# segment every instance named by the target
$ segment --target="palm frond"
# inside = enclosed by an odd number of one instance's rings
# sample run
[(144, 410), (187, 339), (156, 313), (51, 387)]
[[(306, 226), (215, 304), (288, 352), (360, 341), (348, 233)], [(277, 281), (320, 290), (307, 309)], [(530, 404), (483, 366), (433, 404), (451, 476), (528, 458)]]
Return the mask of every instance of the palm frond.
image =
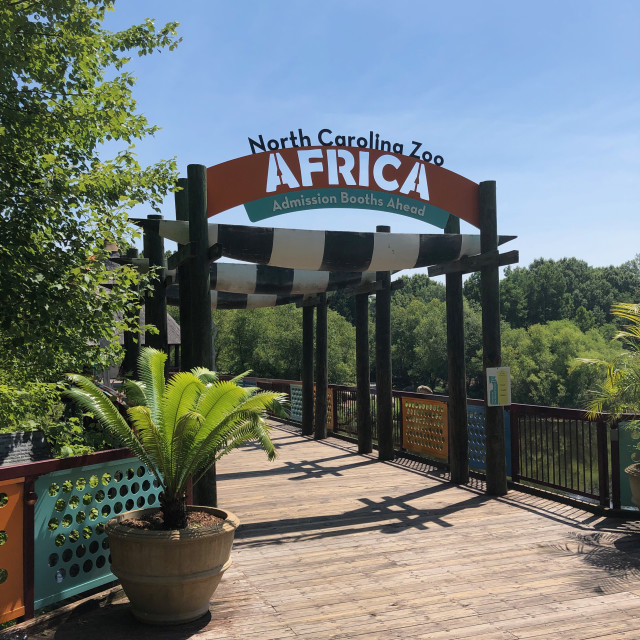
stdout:
[(122, 445), (127, 447), (146, 464), (151, 462), (144, 446), (123, 417), (107, 396), (90, 380), (83, 376), (75, 374), (68, 374), (68, 379), (77, 386), (71, 387), (65, 391), (65, 395), (77, 402), (82, 409), (92, 413), (99, 422), (119, 439)]
[(141, 351), (139, 359), (139, 370), (142, 381), (144, 383), (146, 396), (148, 406), (155, 424), (159, 425), (164, 423), (163, 408), (162, 398), (163, 399), (165, 385), (164, 368), (167, 357), (166, 354), (158, 350), (150, 348), (146, 348)]
[(206, 368), (202, 367), (197, 367), (193, 369), (192, 368), (191, 373), (199, 379), (206, 385), (211, 384), (218, 381), (217, 373)]
[(147, 402), (144, 383), (136, 380), (127, 379), (123, 381), (123, 387), (127, 404), (129, 406), (147, 405)]

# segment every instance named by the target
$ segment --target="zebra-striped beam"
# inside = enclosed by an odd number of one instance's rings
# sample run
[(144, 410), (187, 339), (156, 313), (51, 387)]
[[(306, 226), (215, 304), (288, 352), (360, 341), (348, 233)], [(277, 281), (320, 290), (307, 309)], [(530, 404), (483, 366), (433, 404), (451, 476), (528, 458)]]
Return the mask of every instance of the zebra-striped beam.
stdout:
[[(219, 242), (223, 248), (223, 256), (241, 261), (279, 267), (317, 271), (382, 271), (418, 268), (455, 260), (461, 257), (475, 255), (481, 252), (479, 235), (449, 234), (401, 234), (287, 229), (208, 223), (208, 237), (210, 246)], [(188, 224), (181, 221), (156, 221), (160, 235), (181, 244), (188, 242)], [(499, 236), (498, 245), (511, 240), (516, 236)]]
[[(258, 294), (247, 294), (211, 290), (211, 308), (223, 310), (236, 309), (252, 309), (279, 306), (294, 303), (302, 303), (308, 297), (304, 295), (280, 295)], [(177, 305), (179, 301), (179, 290), (178, 285), (171, 285), (167, 290), (167, 300), (168, 304)]]
[[(275, 294), (282, 295), (319, 293), (348, 288), (356, 289), (375, 283), (375, 274), (366, 272), (311, 271), (299, 269), (289, 269), (264, 265), (229, 263), (212, 263), (210, 267), (211, 290), (249, 294)], [(173, 282), (180, 282), (175, 271), (169, 273)]]

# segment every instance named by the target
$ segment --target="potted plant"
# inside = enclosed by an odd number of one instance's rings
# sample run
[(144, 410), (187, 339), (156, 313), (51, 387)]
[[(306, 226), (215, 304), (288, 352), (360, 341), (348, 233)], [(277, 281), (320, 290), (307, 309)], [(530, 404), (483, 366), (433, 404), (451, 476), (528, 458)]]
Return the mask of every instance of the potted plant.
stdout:
[[(611, 311), (613, 315), (627, 322), (614, 338), (623, 340), (626, 349), (612, 362), (583, 359), (582, 362), (606, 366), (606, 378), (588, 405), (588, 417), (593, 420), (603, 411), (609, 411), (610, 422), (616, 422), (625, 414), (640, 415), (640, 304), (626, 303), (617, 303), (612, 306)], [(627, 427), (633, 430), (638, 443), (636, 452), (633, 457), (636, 462), (628, 466), (625, 471), (629, 479), (632, 493), (632, 500), (636, 506), (640, 507), (640, 418), (629, 420)]]
[(130, 601), (134, 616), (144, 622), (159, 624), (177, 624), (197, 619), (208, 611), (210, 597), (230, 563), (231, 545), (239, 520), (233, 513), (210, 507), (186, 506), (186, 494), (190, 482), (196, 483), (213, 464), (223, 456), (250, 440), (258, 441), (271, 460), (277, 456), (264, 419), (267, 409), (278, 409), (284, 394), (259, 391), (255, 388), (242, 388), (233, 381), (218, 381), (215, 373), (201, 368), (175, 374), (165, 385), (164, 370), (167, 355), (153, 348), (142, 349), (139, 364), (141, 382), (138, 387), (138, 404), (126, 409), (130, 425), (108, 397), (86, 377), (69, 374), (69, 378), (74, 385), (66, 393), (84, 409), (91, 411), (99, 422), (118, 437), (151, 471), (161, 486), (160, 509), (144, 509), (119, 515), (107, 522), (106, 531), (110, 541), (112, 571), (119, 579)]

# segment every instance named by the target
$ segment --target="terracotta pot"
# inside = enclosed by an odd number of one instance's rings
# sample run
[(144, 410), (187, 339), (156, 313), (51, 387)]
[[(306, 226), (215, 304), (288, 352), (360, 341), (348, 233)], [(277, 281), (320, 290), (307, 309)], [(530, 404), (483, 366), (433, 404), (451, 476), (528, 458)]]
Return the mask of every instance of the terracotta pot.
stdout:
[(640, 463), (635, 463), (625, 468), (625, 472), (629, 478), (630, 486), (632, 494), (632, 502), (638, 507), (640, 507)]
[(165, 531), (152, 531), (128, 527), (119, 523), (126, 518), (139, 519), (155, 509), (145, 509), (122, 514), (110, 520), (106, 526), (111, 552), (111, 570), (118, 577), (130, 602), (133, 615), (140, 621), (153, 624), (179, 624), (194, 620), (202, 616), (208, 611), (210, 598), (220, 581), (224, 572), (231, 564), (230, 554), (234, 536), (239, 520), (233, 513), (210, 507), (187, 507), (191, 509), (204, 510), (225, 520), (215, 525), (193, 529)]

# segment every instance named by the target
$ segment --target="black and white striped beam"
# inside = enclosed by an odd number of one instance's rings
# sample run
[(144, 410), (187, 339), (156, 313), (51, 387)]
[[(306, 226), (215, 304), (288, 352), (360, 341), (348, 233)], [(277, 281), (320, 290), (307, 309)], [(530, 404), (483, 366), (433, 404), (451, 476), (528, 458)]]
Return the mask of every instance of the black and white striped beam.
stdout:
[[(209, 223), (208, 228), (209, 246), (220, 243), (223, 257), (265, 265), (316, 271), (386, 271), (425, 267), (480, 253), (480, 235), (440, 234), (406, 234), (305, 230), (243, 226)], [(159, 235), (182, 244), (188, 243), (188, 223), (182, 221), (162, 220), (150, 222), (157, 223)], [(503, 244), (516, 236), (499, 236), (498, 244)]]
[[(289, 269), (263, 265), (216, 262), (210, 265), (211, 289), (220, 291), (249, 294), (274, 294), (279, 295), (321, 293), (346, 288), (355, 288), (375, 282), (375, 273), (362, 272), (313, 271), (298, 269)], [(176, 272), (169, 272), (173, 281), (179, 283)]]
[[(302, 295), (279, 295), (257, 294), (248, 294), (216, 291), (212, 289), (211, 294), (211, 308), (220, 310), (241, 309), (252, 309), (279, 306), (294, 303), (302, 303), (306, 296)], [(179, 285), (171, 285), (167, 290), (167, 303), (177, 305), (179, 301)]]

